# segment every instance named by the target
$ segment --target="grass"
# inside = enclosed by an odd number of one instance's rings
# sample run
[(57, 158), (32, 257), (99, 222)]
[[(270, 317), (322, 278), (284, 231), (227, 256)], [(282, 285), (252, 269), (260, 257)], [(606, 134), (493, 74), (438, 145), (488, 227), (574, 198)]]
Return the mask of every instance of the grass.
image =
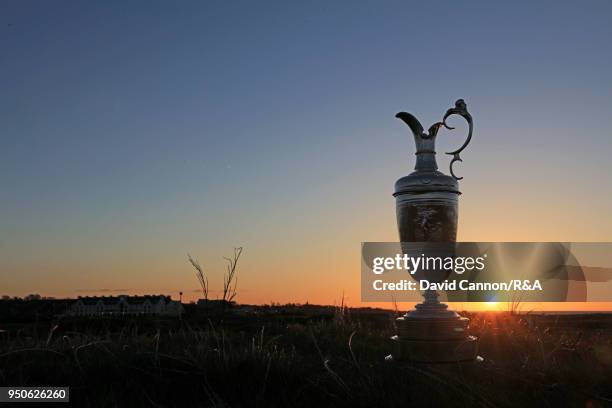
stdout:
[(475, 364), (428, 366), (383, 361), (391, 348), (388, 339), (395, 332), (392, 314), (339, 309), (334, 312), (301, 313), (300, 308), (267, 308), (245, 315), (193, 316), (182, 321), (151, 319), (133, 319), (65, 320), (24, 325), (0, 337), (0, 386), (70, 385), (72, 399), (80, 406), (225, 407), (322, 407), (425, 406), (490, 407), (529, 406), (546, 407), (569, 406), (612, 406), (612, 319), (586, 326), (580, 318), (560, 320), (553, 317), (518, 316), (491, 313), (472, 315), (472, 332), (479, 337), (483, 362)]

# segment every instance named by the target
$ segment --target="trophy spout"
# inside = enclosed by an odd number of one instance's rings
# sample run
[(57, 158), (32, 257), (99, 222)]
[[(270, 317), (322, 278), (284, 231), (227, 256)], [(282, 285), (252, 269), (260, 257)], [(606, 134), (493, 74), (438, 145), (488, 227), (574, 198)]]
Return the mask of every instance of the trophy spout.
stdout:
[(415, 139), (423, 135), (423, 127), (417, 118), (413, 115), (409, 113), (405, 112), (400, 112), (395, 115), (395, 117), (401, 120), (407, 124), (410, 128), (414, 135)]
[(396, 118), (398, 118), (408, 125), (412, 132), (414, 137), (416, 149), (417, 161), (416, 159), (415, 171), (436, 171), (438, 167), (436, 161), (435, 140), (438, 130), (445, 124), (441, 122), (436, 123), (429, 128), (428, 133), (425, 133), (423, 127), (417, 118), (412, 114), (405, 112), (396, 113)]

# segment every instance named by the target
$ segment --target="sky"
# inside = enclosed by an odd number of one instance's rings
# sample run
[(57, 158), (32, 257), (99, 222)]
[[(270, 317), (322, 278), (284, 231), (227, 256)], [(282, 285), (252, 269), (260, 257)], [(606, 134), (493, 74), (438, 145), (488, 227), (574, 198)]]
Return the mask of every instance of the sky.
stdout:
[[(238, 301), (246, 303), (294, 302), (359, 304), (360, 242), (397, 240), (393, 187), (395, 180), (413, 171), (414, 146), (409, 128), (393, 117), (399, 110), (414, 113), (428, 128), (459, 98), (464, 98), (475, 121), (474, 138), (454, 170), (462, 176), (458, 241), (612, 241), (612, 178), (610, 120), (612, 113), (612, 3), (605, 1), (567, 2), (407, 2), (401, 1), (307, 2), (1, 1), (0, 10), (0, 294), (64, 296), (123, 293), (164, 293), (196, 300), (198, 284), (186, 255), (190, 252), (210, 276), (213, 297), (221, 291), (225, 259), (237, 245), (245, 248), (239, 266)], [(438, 152), (447, 151), (462, 144), (463, 131), (439, 133)], [(448, 157), (438, 154), (439, 168), (447, 172)]]

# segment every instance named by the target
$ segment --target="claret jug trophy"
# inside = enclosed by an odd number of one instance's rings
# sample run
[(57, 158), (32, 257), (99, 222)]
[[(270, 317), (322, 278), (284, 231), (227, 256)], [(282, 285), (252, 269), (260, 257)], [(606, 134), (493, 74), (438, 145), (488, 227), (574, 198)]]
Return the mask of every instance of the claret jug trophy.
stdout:
[[(411, 256), (423, 255), (441, 257), (454, 256), (458, 219), (458, 198), (460, 194), (458, 182), (461, 178), (456, 176), (453, 165), (461, 160), (460, 154), (472, 140), (473, 120), (463, 99), (458, 99), (453, 108), (447, 110), (441, 121), (434, 124), (426, 132), (417, 118), (410, 113), (400, 112), (396, 116), (408, 125), (413, 134), (416, 146), (416, 165), (413, 172), (395, 182), (396, 215), (402, 252)], [(396, 321), (398, 334), (392, 337), (394, 348), (392, 356), (393, 360), (433, 363), (472, 361), (477, 357), (477, 339), (467, 334), (469, 319), (460, 316), (438, 300), (438, 293), (434, 290), (423, 291), (424, 301)], [(435, 141), (441, 128), (453, 130), (447, 123), (447, 119), (453, 115), (459, 115), (468, 122), (468, 135), (462, 146), (448, 154), (452, 156), (450, 163), (450, 175), (439, 172), (436, 161)], [(424, 279), (438, 283), (448, 278), (449, 272), (444, 270), (430, 270), (415, 273), (414, 278), (419, 281)]]

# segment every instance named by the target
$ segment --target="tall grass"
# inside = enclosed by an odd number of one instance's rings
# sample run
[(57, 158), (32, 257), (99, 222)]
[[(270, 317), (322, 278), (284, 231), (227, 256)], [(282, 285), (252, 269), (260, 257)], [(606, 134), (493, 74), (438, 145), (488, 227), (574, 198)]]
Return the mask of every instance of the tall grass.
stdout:
[(193, 258), (189, 253), (188, 255), (188, 259), (190, 263), (194, 268), (197, 279), (202, 291), (203, 299), (208, 301), (209, 289), (208, 276), (205, 274), (203, 269), (197, 260)]
[(605, 406), (612, 401), (612, 343), (609, 329), (563, 329), (553, 320), (540, 320), (507, 314), (471, 315), (474, 334), (478, 334), (484, 362), (477, 364), (427, 366), (386, 362), (383, 357), (391, 351), (388, 339), (395, 331), (392, 315), (363, 314), (340, 305), (333, 313), (308, 316), (284, 313), (282, 308), (243, 317), (225, 315), (221, 318), (191, 318), (181, 322), (160, 320), (127, 320), (110, 324), (106, 321), (54, 322), (44, 331), (27, 326), (0, 340), (0, 385), (71, 385), (71, 398), (81, 406), (161, 406), (165, 407), (210, 406), (304, 407), (309, 406), (371, 407), (376, 406), (576, 406)]
[(236, 296), (237, 292), (237, 277), (236, 273), (237, 269), (237, 265), (243, 249), (242, 247), (237, 247), (239, 248), (234, 248), (234, 252), (231, 258), (226, 257), (224, 258), (227, 262), (226, 269), (226, 273), (224, 277), (223, 294), (222, 300), (226, 302), (232, 302)]

